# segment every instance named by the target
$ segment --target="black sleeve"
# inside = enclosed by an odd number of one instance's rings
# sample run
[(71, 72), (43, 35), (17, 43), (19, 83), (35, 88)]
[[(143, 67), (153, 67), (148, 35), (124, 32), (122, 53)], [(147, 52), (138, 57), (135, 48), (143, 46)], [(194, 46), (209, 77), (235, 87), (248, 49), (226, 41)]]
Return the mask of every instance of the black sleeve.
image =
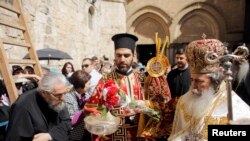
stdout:
[(7, 131), (6, 140), (4, 141), (21, 141), (32, 140), (34, 132), (33, 134), (33, 130), (34, 131), (31, 119), (29, 113), (25, 108), (21, 106), (16, 106), (14, 103), (11, 108), (11, 112), (10, 116), (9, 123)]
[(51, 136), (52, 137), (53, 141), (68, 141), (69, 139), (69, 132), (71, 129), (71, 120), (68, 112), (66, 108), (64, 108), (59, 114), (59, 123), (50, 130), (49, 133)]

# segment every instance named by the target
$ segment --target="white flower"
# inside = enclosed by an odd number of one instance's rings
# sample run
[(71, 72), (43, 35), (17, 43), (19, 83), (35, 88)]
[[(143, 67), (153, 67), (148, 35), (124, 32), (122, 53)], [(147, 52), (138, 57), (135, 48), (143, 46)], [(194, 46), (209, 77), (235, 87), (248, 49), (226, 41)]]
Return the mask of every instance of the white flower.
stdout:
[(102, 94), (104, 101), (106, 101), (108, 89), (104, 88), (106, 89), (103, 89)]

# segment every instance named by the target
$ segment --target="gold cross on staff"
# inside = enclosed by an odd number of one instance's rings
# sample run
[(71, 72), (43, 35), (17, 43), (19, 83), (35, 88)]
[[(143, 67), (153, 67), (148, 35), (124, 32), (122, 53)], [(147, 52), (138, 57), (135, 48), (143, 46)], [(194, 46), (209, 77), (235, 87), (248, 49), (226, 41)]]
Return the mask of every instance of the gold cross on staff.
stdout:
[(207, 37), (207, 36), (204, 32), (201, 37), (205, 40)]

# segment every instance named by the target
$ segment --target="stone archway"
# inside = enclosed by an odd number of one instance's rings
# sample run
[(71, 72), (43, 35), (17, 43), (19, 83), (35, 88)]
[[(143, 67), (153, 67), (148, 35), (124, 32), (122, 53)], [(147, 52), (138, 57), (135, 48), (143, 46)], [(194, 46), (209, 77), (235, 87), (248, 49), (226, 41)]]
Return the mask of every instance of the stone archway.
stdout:
[(171, 64), (175, 62), (174, 55), (175, 51), (179, 48), (183, 48), (191, 41), (195, 40), (202, 39), (202, 35), (204, 32), (207, 36), (207, 38), (216, 38), (222, 41), (224, 41), (226, 36), (227, 31), (226, 30), (226, 23), (224, 17), (220, 14), (216, 8), (211, 5), (204, 3), (203, 3), (197, 2), (199, 3), (194, 3), (188, 6), (187, 6), (178, 12), (178, 14), (174, 16), (172, 23), (170, 27), (170, 32), (172, 36), (172, 38), (170, 38), (171, 46), (169, 50), (168, 51)]
[(136, 19), (132, 25), (133, 32), (140, 38), (139, 43), (144, 44), (153, 44), (155, 41), (155, 33), (158, 32), (159, 37), (164, 38), (165, 36), (169, 36), (169, 34), (168, 25), (157, 15), (153, 13), (145, 13)]
[(138, 10), (129, 17), (127, 19), (127, 30), (128, 32), (136, 34), (139, 38), (138, 44), (154, 44), (155, 42), (155, 32), (158, 32), (159, 36), (159, 37), (164, 38), (170, 35), (169, 31), (169, 27), (171, 20), (171, 19), (165, 12), (158, 8), (151, 6), (147, 6)]
[[(170, 17), (165, 13), (159, 9), (155, 7), (149, 6), (142, 8), (135, 13), (130, 17), (128, 18), (127, 23), (127, 31), (134, 34), (138, 36), (139, 39), (137, 48), (138, 58), (140, 62), (141, 60), (144, 66), (146, 62), (155, 55), (155, 33), (158, 32), (158, 36), (164, 41), (166, 36), (170, 36), (169, 29)], [(140, 60), (140, 57), (141, 59), (143, 54), (143, 58), (144, 59)]]
[(226, 30), (226, 24), (225, 20), (221, 14), (213, 7), (212, 6), (205, 3), (194, 3), (190, 5), (181, 10), (173, 20), (173, 24), (171, 25), (170, 30), (173, 35), (172, 39), (171, 37), (171, 42), (176, 43), (187, 43), (194, 40), (201, 39), (202, 32), (203, 33), (207, 34), (207, 38), (216, 38), (222, 40), (226, 39), (225, 38)]
[(195, 40), (201, 39), (201, 35), (204, 33), (206, 34), (207, 38), (215, 38), (219, 39), (220, 37), (220, 29), (218, 24), (214, 18), (205, 11), (201, 10), (196, 10), (198, 11), (191, 12), (186, 15), (181, 19), (179, 23), (180, 27), (179, 29), (176, 29), (175, 36), (175, 42), (182, 43), (186, 43)]

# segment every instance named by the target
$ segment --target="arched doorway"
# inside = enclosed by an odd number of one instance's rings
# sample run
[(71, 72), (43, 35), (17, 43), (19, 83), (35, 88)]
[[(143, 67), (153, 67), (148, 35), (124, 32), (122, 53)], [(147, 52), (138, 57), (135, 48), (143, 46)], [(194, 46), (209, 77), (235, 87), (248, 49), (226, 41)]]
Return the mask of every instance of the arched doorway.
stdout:
[[(155, 34), (158, 33), (158, 37), (162, 39), (162, 43), (164, 41), (166, 36), (169, 36), (169, 24), (168, 26), (169, 17), (168, 15), (159, 9), (155, 7), (153, 7), (147, 6), (149, 7), (144, 7), (139, 10), (131, 16), (128, 20), (128, 32), (132, 33), (138, 36), (139, 39), (137, 49), (137, 60), (141, 62), (145, 65), (146, 65), (148, 60), (155, 56), (156, 56), (155, 38)], [(165, 51), (164, 54), (168, 54)]]

